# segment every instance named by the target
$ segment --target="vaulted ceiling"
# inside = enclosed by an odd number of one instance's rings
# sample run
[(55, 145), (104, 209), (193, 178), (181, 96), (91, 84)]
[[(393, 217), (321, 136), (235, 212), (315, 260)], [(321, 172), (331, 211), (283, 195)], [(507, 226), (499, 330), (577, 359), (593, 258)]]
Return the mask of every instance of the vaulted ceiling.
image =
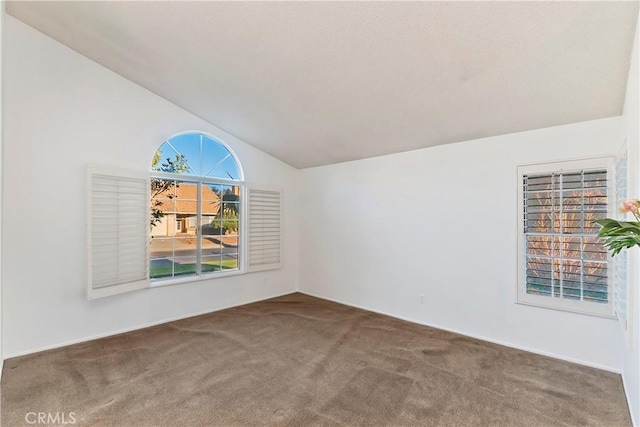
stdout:
[(8, 13), (75, 50), (260, 149), (296, 167), (303, 168), (532, 129), (613, 116), (621, 114), (639, 2), (178, 2), (36, 2), (8, 1)]

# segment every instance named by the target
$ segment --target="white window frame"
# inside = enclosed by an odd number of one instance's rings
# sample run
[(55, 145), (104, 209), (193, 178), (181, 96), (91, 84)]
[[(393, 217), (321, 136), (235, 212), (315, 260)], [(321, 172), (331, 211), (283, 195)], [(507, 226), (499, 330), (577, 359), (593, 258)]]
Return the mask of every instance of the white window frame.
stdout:
[(526, 293), (525, 285), (526, 279), (526, 254), (525, 247), (526, 241), (524, 231), (524, 193), (522, 185), (524, 176), (532, 174), (557, 173), (569, 173), (576, 170), (605, 169), (607, 173), (607, 217), (614, 216), (616, 195), (615, 188), (615, 166), (613, 157), (600, 157), (596, 158), (534, 164), (519, 165), (517, 169), (518, 197), (517, 219), (518, 235), (517, 241), (518, 267), (516, 302), (521, 304), (610, 318), (615, 318), (614, 307), (615, 300), (614, 265), (610, 253), (607, 254), (608, 260), (607, 270), (608, 292), (607, 304), (536, 295)]

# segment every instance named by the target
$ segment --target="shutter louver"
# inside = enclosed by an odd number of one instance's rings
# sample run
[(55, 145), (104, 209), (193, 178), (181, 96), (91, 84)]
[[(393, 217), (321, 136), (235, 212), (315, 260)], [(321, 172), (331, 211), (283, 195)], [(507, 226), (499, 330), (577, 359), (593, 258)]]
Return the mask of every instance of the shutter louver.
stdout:
[(530, 294), (607, 304), (609, 296), (607, 265), (608, 261), (606, 248), (601, 244), (597, 236), (599, 228), (594, 221), (606, 217), (608, 212), (607, 193), (607, 170), (581, 170), (579, 171), (525, 175), (523, 181), (524, 189), (524, 218), (526, 265), (526, 292)]
[(282, 210), (281, 191), (248, 187), (247, 193), (247, 271), (257, 271), (281, 268), (281, 252)]
[[(615, 271), (614, 281), (615, 285), (615, 307), (616, 315), (624, 330), (627, 331), (627, 251), (622, 251), (613, 258)], [(616, 198), (617, 206), (620, 206), (627, 197), (627, 160), (626, 143), (625, 148), (621, 155), (617, 156), (615, 160), (616, 190)]]
[(148, 246), (149, 242), (149, 177), (145, 175), (90, 167), (89, 172), (89, 204), (88, 213), (89, 261), (87, 298), (92, 299), (117, 294), (147, 287), (149, 282)]

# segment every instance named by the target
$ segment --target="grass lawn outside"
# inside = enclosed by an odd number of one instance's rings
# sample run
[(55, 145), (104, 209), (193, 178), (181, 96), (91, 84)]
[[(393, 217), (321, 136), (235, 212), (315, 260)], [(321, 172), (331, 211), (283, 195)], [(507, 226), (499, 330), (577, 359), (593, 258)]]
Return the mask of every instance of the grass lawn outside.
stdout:
[[(150, 269), (150, 278), (152, 279), (172, 276), (172, 274), (176, 276), (187, 274), (195, 274), (196, 268), (196, 263), (174, 263), (169, 265), (151, 266)], [(203, 261), (201, 267), (202, 273), (217, 271), (223, 271), (237, 269), (239, 268), (237, 259), (225, 259), (227, 260)]]

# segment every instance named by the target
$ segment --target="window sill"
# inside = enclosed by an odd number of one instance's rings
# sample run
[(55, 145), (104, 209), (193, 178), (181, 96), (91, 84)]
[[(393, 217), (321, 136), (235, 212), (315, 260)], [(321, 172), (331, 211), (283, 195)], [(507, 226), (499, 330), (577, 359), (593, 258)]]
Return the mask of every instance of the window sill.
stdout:
[(529, 298), (526, 299), (518, 299), (516, 302), (517, 304), (546, 309), (573, 313), (616, 320), (616, 317), (609, 305), (604, 305), (596, 310), (590, 309), (588, 307), (584, 308), (579, 307), (575, 304), (566, 305), (560, 304), (555, 304), (543, 301), (530, 300)]
[(215, 279), (224, 278), (244, 274), (247, 272), (240, 269), (221, 273), (213, 273), (197, 275), (193, 275), (174, 278), (164, 279), (151, 279), (149, 287), (151, 288), (168, 286), (208, 280)]

